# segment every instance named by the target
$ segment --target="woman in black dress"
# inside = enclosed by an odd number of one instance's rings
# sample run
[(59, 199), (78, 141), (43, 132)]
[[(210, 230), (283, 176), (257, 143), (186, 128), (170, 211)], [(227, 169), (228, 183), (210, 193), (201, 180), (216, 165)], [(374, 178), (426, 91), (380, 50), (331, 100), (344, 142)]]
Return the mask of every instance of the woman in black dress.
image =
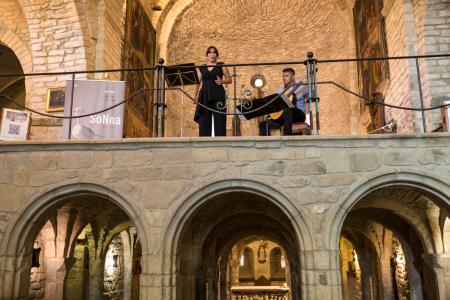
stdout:
[(213, 46), (207, 47), (206, 56), (206, 64), (197, 69), (197, 73), (200, 81), (196, 95), (197, 102), (201, 103), (209, 108), (222, 112), (223, 113), (213, 112), (197, 104), (194, 120), (199, 124), (199, 136), (226, 136), (226, 108), (226, 96), (223, 84), (228, 84), (232, 82), (232, 80), (227, 67), (222, 67), (223, 63), (217, 61), (219, 54), (217, 48)]

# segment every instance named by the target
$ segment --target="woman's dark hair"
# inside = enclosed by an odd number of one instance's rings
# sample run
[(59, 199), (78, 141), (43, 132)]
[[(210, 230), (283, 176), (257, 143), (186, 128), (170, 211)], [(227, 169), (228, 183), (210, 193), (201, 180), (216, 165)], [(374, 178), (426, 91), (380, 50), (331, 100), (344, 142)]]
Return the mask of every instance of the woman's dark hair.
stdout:
[(207, 56), (210, 51), (213, 50), (216, 52), (217, 56), (218, 57), (219, 57), (219, 53), (218, 49), (214, 46), (209, 46), (206, 51), (206, 55), (204, 56)]

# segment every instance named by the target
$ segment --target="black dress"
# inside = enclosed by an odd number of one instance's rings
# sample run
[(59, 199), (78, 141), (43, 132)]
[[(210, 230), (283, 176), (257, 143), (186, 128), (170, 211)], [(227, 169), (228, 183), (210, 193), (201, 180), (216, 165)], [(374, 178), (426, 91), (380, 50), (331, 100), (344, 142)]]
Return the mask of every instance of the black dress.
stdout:
[(194, 121), (199, 123), (199, 136), (212, 136), (212, 120), (214, 117), (214, 130), (215, 136), (226, 136), (226, 110), (226, 96), (224, 87), (215, 83), (217, 77), (223, 78), (224, 72), (223, 74), (222, 63), (218, 63), (209, 71), (207, 65), (201, 66), (199, 69), (202, 76), (202, 87), (199, 93), (199, 97), (198, 101), (202, 104), (210, 108), (224, 113), (213, 112), (202, 107), (201, 105), (197, 104)]

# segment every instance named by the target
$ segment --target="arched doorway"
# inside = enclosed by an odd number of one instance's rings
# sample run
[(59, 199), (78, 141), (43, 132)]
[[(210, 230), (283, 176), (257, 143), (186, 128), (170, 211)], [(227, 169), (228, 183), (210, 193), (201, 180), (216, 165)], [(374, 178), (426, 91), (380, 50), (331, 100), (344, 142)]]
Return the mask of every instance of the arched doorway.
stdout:
[(15, 270), (8, 270), (4, 265), (0, 265), (4, 283), (11, 280), (12, 286), (2, 286), (0, 298), (60, 299), (139, 299), (142, 248), (143, 242), (138, 232), (142, 227), (132, 209), (124, 202), (117, 201), (115, 193), (109, 192), (113, 197), (107, 197), (107, 192), (102, 187), (77, 185), (77, 187), (63, 187), (46, 194), (35, 200), (20, 216), (9, 237), (6, 252), (13, 253)]
[(447, 204), (419, 187), (398, 183), (392, 183), (387, 186), (377, 188), (367, 193), (356, 202), (346, 216), (340, 234), (339, 246), (342, 293), (344, 299), (441, 299), (448, 298), (448, 292), (445, 286), (448, 282), (449, 269), (447, 268), (448, 260), (443, 241), (446, 233), (445, 225), (450, 216)]
[[(301, 267), (299, 242), (300, 238), (297, 234), (291, 219), (282, 209), (264, 197), (253, 193), (241, 191), (241, 192), (225, 192), (208, 200), (191, 212), (189, 217), (184, 223), (180, 232), (176, 249), (176, 299), (231, 299), (232, 295), (244, 285), (250, 285), (254, 287), (252, 292), (241, 288), (239, 292), (243, 297), (246, 293), (247, 297), (266, 295), (270, 297), (278, 293), (283, 293), (283, 286), (289, 288), (285, 295), (291, 299), (301, 299), (301, 292), (300, 271)], [(280, 276), (280, 270), (273, 268), (274, 274), (270, 274), (271, 257), (273, 267), (279, 262), (281, 268), (281, 255), (285, 259), (284, 276)], [(240, 270), (241, 256), (243, 256), (242, 273)], [(249, 265), (245, 260), (254, 260)], [(254, 274), (259, 274), (257, 279)], [(258, 272), (252, 272), (258, 268)]]
[[(22, 75), (18, 77), (4, 77), (0, 78), (0, 94), (6, 95), (21, 105), (25, 104), (26, 93), (25, 84), (25, 79)], [(20, 62), (13, 50), (8, 47), (0, 42), (0, 66), (2, 66), (0, 70), (0, 74), (22, 74), (24, 73)], [(0, 96), (0, 108), (7, 108), (20, 109), (20, 107), (7, 100), (8, 99)]]

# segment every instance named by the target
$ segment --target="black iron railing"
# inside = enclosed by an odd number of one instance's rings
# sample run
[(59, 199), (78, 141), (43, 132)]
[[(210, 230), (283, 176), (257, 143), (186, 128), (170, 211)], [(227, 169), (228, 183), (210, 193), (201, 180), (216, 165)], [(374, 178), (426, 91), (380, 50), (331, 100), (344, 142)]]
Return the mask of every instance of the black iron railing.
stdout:
[[(240, 112), (236, 109), (237, 105), (251, 105), (248, 99), (251, 93), (247, 90), (238, 94), (237, 87), (237, 67), (252, 67), (292, 65), (304, 65), (306, 69), (307, 81), (303, 83), (297, 83), (294, 88), (303, 85), (307, 85), (307, 93), (306, 100), (309, 104), (310, 128), (320, 135), (320, 112), (319, 105), (320, 99), (318, 91), (318, 85), (331, 85), (370, 104), (375, 104), (395, 109), (422, 112), (423, 131), (426, 132), (426, 121), (425, 112), (450, 106), (446, 104), (430, 107), (424, 107), (424, 99), (419, 59), (450, 59), (450, 54), (409, 56), (364, 58), (316, 60), (312, 53), (308, 53), (307, 58), (302, 61), (269, 62), (253, 63), (223, 64), (223, 66), (232, 68), (231, 76), (233, 77), (233, 93), (229, 97), (227, 104), (230, 108), (225, 111), (208, 107), (201, 103), (197, 104), (212, 112), (234, 116), (249, 114), (261, 109), (278, 99), (273, 99), (264, 105), (253, 110), (249, 106), (246, 112)], [(175, 68), (181, 69), (186, 68), (198, 68), (202, 66), (186, 66), (182, 65), (172, 66), (166, 66), (161, 58), (155, 67), (151, 68), (110, 69), (90, 71), (48, 72), (21, 74), (0, 74), (0, 78), (5, 77), (30, 77), (64, 75), (70, 75), (72, 88), (70, 97), (66, 98), (70, 103), (70, 111), (64, 115), (44, 113), (30, 108), (15, 101), (8, 94), (0, 93), (1, 97), (23, 109), (45, 117), (70, 120), (92, 116), (107, 111), (132, 100), (139, 95), (150, 90), (154, 92), (153, 128), (153, 137), (165, 137), (165, 116), (167, 107), (166, 96), (166, 91), (180, 91), (195, 103), (195, 97), (191, 95), (182, 87), (167, 86), (165, 74), (167, 70)], [(319, 81), (317, 75), (318, 65), (339, 63), (390, 60), (411, 60), (415, 60), (420, 103), (420, 107), (406, 107), (387, 103), (371, 98), (366, 97), (333, 80)], [(141, 88), (131, 92), (130, 96), (118, 103), (102, 110), (81, 115), (73, 115), (74, 84), (76, 79), (76, 75), (87, 74), (125, 72), (150, 72), (154, 72), (154, 82), (148, 85), (154, 88)], [(293, 87), (286, 86), (284, 92)], [(69, 129), (69, 139), (70, 137), (71, 123)], [(315, 120), (311, 119), (315, 115)]]

